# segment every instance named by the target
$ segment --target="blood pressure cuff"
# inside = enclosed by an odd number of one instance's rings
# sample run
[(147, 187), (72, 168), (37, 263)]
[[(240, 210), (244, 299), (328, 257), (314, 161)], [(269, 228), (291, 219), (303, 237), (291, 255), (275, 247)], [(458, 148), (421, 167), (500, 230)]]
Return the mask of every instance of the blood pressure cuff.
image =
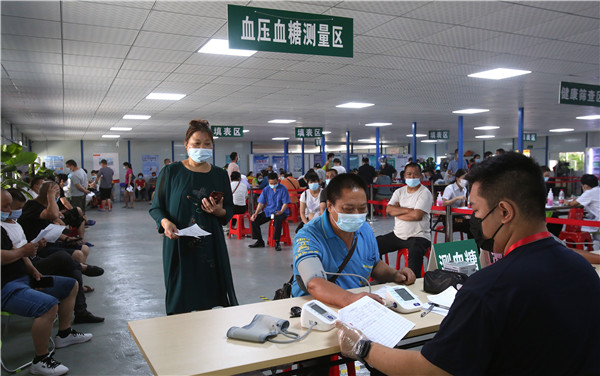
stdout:
[(231, 327), (227, 332), (227, 337), (229, 338), (243, 340), (253, 342), (263, 343), (271, 338), (275, 337), (280, 333), (286, 331), (289, 326), (289, 321), (266, 315), (256, 314), (251, 323), (242, 327)]
[(317, 257), (309, 257), (300, 261), (297, 267), (299, 274), (295, 276), (297, 284), (302, 291), (308, 294), (308, 285), (310, 281), (314, 278), (320, 278), (327, 279), (321, 260)]

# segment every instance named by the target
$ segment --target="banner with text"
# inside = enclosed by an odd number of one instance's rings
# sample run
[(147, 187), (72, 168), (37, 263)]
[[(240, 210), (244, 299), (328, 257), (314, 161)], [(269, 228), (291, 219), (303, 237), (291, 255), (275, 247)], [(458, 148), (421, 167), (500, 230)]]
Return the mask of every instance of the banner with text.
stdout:
[(236, 49), (277, 52), (348, 57), (353, 57), (353, 19), (349, 18), (317, 14), (304, 13), (262, 8), (240, 6), (228, 4), (228, 32), (229, 48)]
[(152, 172), (155, 172), (158, 176), (159, 170), (159, 166), (158, 155), (142, 155), (142, 172), (145, 177), (151, 176)]
[(448, 140), (449, 138), (449, 130), (432, 130), (428, 132), (429, 139), (432, 140)]
[(600, 107), (600, 86), (568, 82), (561, 82), (559, 94), (559, 104), (568, 104)]
[(295, 138), (313, 138), (318, 137), (318, 138), (322, 137), (322, 127), (315, 127), (311, 128), (295, 128)]
[(211, 129), (215, 137), (243, 137), (243, 126), (211, 126)]

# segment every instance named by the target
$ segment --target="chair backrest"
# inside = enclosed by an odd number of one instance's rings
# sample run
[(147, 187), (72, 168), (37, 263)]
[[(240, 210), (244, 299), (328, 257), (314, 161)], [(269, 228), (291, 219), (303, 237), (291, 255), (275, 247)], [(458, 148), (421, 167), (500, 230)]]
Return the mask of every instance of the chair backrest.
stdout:
[[(584, 216), (584, 209), (582, 208), (573, 208), (569, 210), (568, 219), (579, 220), (583, 220)], [(581, 226), (573, 225), (566, 225), (565, 228), (565, 232), (580, 232), (581, 230)]]

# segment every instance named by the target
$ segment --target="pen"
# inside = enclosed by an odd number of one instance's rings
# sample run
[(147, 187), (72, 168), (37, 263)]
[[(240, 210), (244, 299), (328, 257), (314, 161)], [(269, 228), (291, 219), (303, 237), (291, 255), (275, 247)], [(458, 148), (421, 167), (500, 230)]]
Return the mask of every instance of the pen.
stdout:
[(435, 308), (433, 307), (439, 307), (439, 305), (438, 304), (429, 302), (430, 306), (429, 307), (425, 312), (421, 313), (421, 317), (423, 317), (427, 315), (429, 313)]

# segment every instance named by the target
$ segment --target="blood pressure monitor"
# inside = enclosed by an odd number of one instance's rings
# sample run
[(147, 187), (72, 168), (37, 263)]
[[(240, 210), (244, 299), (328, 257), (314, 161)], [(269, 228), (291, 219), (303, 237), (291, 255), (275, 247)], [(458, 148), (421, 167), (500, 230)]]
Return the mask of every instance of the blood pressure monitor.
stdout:
[(386, 286), (386, 301), (389, 306), (391, 304), (390, 308), (398, 312), (403, 313), (409, 313), (413, 312), (418, 311), (422, 308), (422, 303), (417, 296), (412, 293), (407, 287), (403, 286)]
[(301, 326), (304, 328), (309, 328), (312, 326), (313, 330), (328, 331), (334, 327), (338, 317), (337, 313), (321, 302), (317, 300), (313, 300), (304, 304), (302, 308), (301, 319)]

